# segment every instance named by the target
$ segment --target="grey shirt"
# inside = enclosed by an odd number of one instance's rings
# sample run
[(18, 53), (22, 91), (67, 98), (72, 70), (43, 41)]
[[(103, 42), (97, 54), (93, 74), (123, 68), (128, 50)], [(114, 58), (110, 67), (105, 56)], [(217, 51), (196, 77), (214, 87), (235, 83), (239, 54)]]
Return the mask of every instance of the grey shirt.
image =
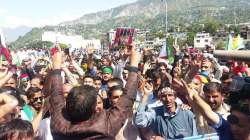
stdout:
[(174, 114), (171, 114), (167, 113), (166, 107), (162, 106), (150, 109), (146, 111), (144, 105), (140, 104), (135, 115), (134, 121), (136, 126), (144, 128), (146, 127), (150, 127), (154, 132), (163, 137), (166, 139), (176, 139), (185, 137), (194, 136), (198, 135), (195, 121), (195, 117), (191, 111), (189, 110), (182, 110), (177, 104), (177, 108)]

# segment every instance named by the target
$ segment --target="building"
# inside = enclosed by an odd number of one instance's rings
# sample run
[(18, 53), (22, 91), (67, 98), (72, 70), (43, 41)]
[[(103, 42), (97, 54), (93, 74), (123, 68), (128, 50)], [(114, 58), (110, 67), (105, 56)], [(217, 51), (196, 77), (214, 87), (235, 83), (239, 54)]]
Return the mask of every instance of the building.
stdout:
[(240, 29), (240, 34), (241, 36), (244, 40), (248, 40), (249, 42), (250, 38), (250, 25), (243, 25), (245, 26), (241, 26)]
[(211, 46), (211, 47), (213, 46), (212, 39), (212, 38), (209, 33), (197, 33), (195, 37), (194, 38), (194, 48), (198, 48), (202, 49), (206, 47), (207, 46)]
[(83, 36), (77, 35), (70, 35), (72, 36), (61, 34), (60, 32), (56, 32), (48, 31), (46, 32), (44, 32), (42, 36), (42, 41), (49, 41), (53, 43), (60, 43), (65, 44), (73, 48), (85, 48), (89, 46), (91, 44), (93, 44), (94, 48), (98, 50), (102, 49), (101, 48), (101, 41), (97, 39), (93, 39), (87, 40), (82, 37)]

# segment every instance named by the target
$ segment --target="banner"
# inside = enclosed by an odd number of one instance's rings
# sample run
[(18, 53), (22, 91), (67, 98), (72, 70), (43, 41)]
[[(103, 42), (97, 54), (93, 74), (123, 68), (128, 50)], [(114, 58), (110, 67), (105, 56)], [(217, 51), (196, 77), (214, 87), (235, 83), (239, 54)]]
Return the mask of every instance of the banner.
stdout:
[(133, 41), (133, 37), (135, 33), (135, 29), (133, 28), (117, 28), (116, 30), (115, 39), (112, 45), (113, 48), (116, 47), (123, 45), (128, 45), (132, 43)]
[(229, 36), (226, 42), (225, 49), (226, 50), (238, 50), (246, 47), (244, 45), (243, 43), (243, 40), (240, 36), (240, 35), (235, 36), (234, 33), (230, 33), (232, 34), (229, 34)]

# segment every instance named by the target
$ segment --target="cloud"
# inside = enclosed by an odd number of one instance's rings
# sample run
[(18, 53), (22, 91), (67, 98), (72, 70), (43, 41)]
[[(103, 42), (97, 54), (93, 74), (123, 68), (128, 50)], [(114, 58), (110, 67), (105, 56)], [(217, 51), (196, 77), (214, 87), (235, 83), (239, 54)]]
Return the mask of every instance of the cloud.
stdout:
[[(33, 19), (25, 17), (9, 16), (3, 16), (0, 18), (2, 21), (0, 22), (3, 27), (11, 28), (15, 28), (19, 26), (37, 27), (42, 27), (48, 25), (56, 25), (65, 21), (68, 21), (73, 20), (80, 17), (82, 15), (80, 15), (65, 13), (60, 14), (62, 15), (56, 16), (45, 18), (43, 18)], [(1, 10), (0, 12), (1, 14)]]
[(0, 8), (0, 15), (3, 15), (7, 13), (8, 11), (6, 9)]

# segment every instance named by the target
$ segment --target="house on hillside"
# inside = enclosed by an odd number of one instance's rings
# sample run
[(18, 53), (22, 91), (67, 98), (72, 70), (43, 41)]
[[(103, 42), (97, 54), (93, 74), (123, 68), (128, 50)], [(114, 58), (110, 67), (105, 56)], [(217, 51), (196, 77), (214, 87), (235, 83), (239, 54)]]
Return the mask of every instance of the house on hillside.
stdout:
[(204, 49), (206, 46), (210, 46), (212, 47), (213, 45), (212, 38), (209, 33), (197, 33), (195, 37), (194, 38), (194, 48)]

